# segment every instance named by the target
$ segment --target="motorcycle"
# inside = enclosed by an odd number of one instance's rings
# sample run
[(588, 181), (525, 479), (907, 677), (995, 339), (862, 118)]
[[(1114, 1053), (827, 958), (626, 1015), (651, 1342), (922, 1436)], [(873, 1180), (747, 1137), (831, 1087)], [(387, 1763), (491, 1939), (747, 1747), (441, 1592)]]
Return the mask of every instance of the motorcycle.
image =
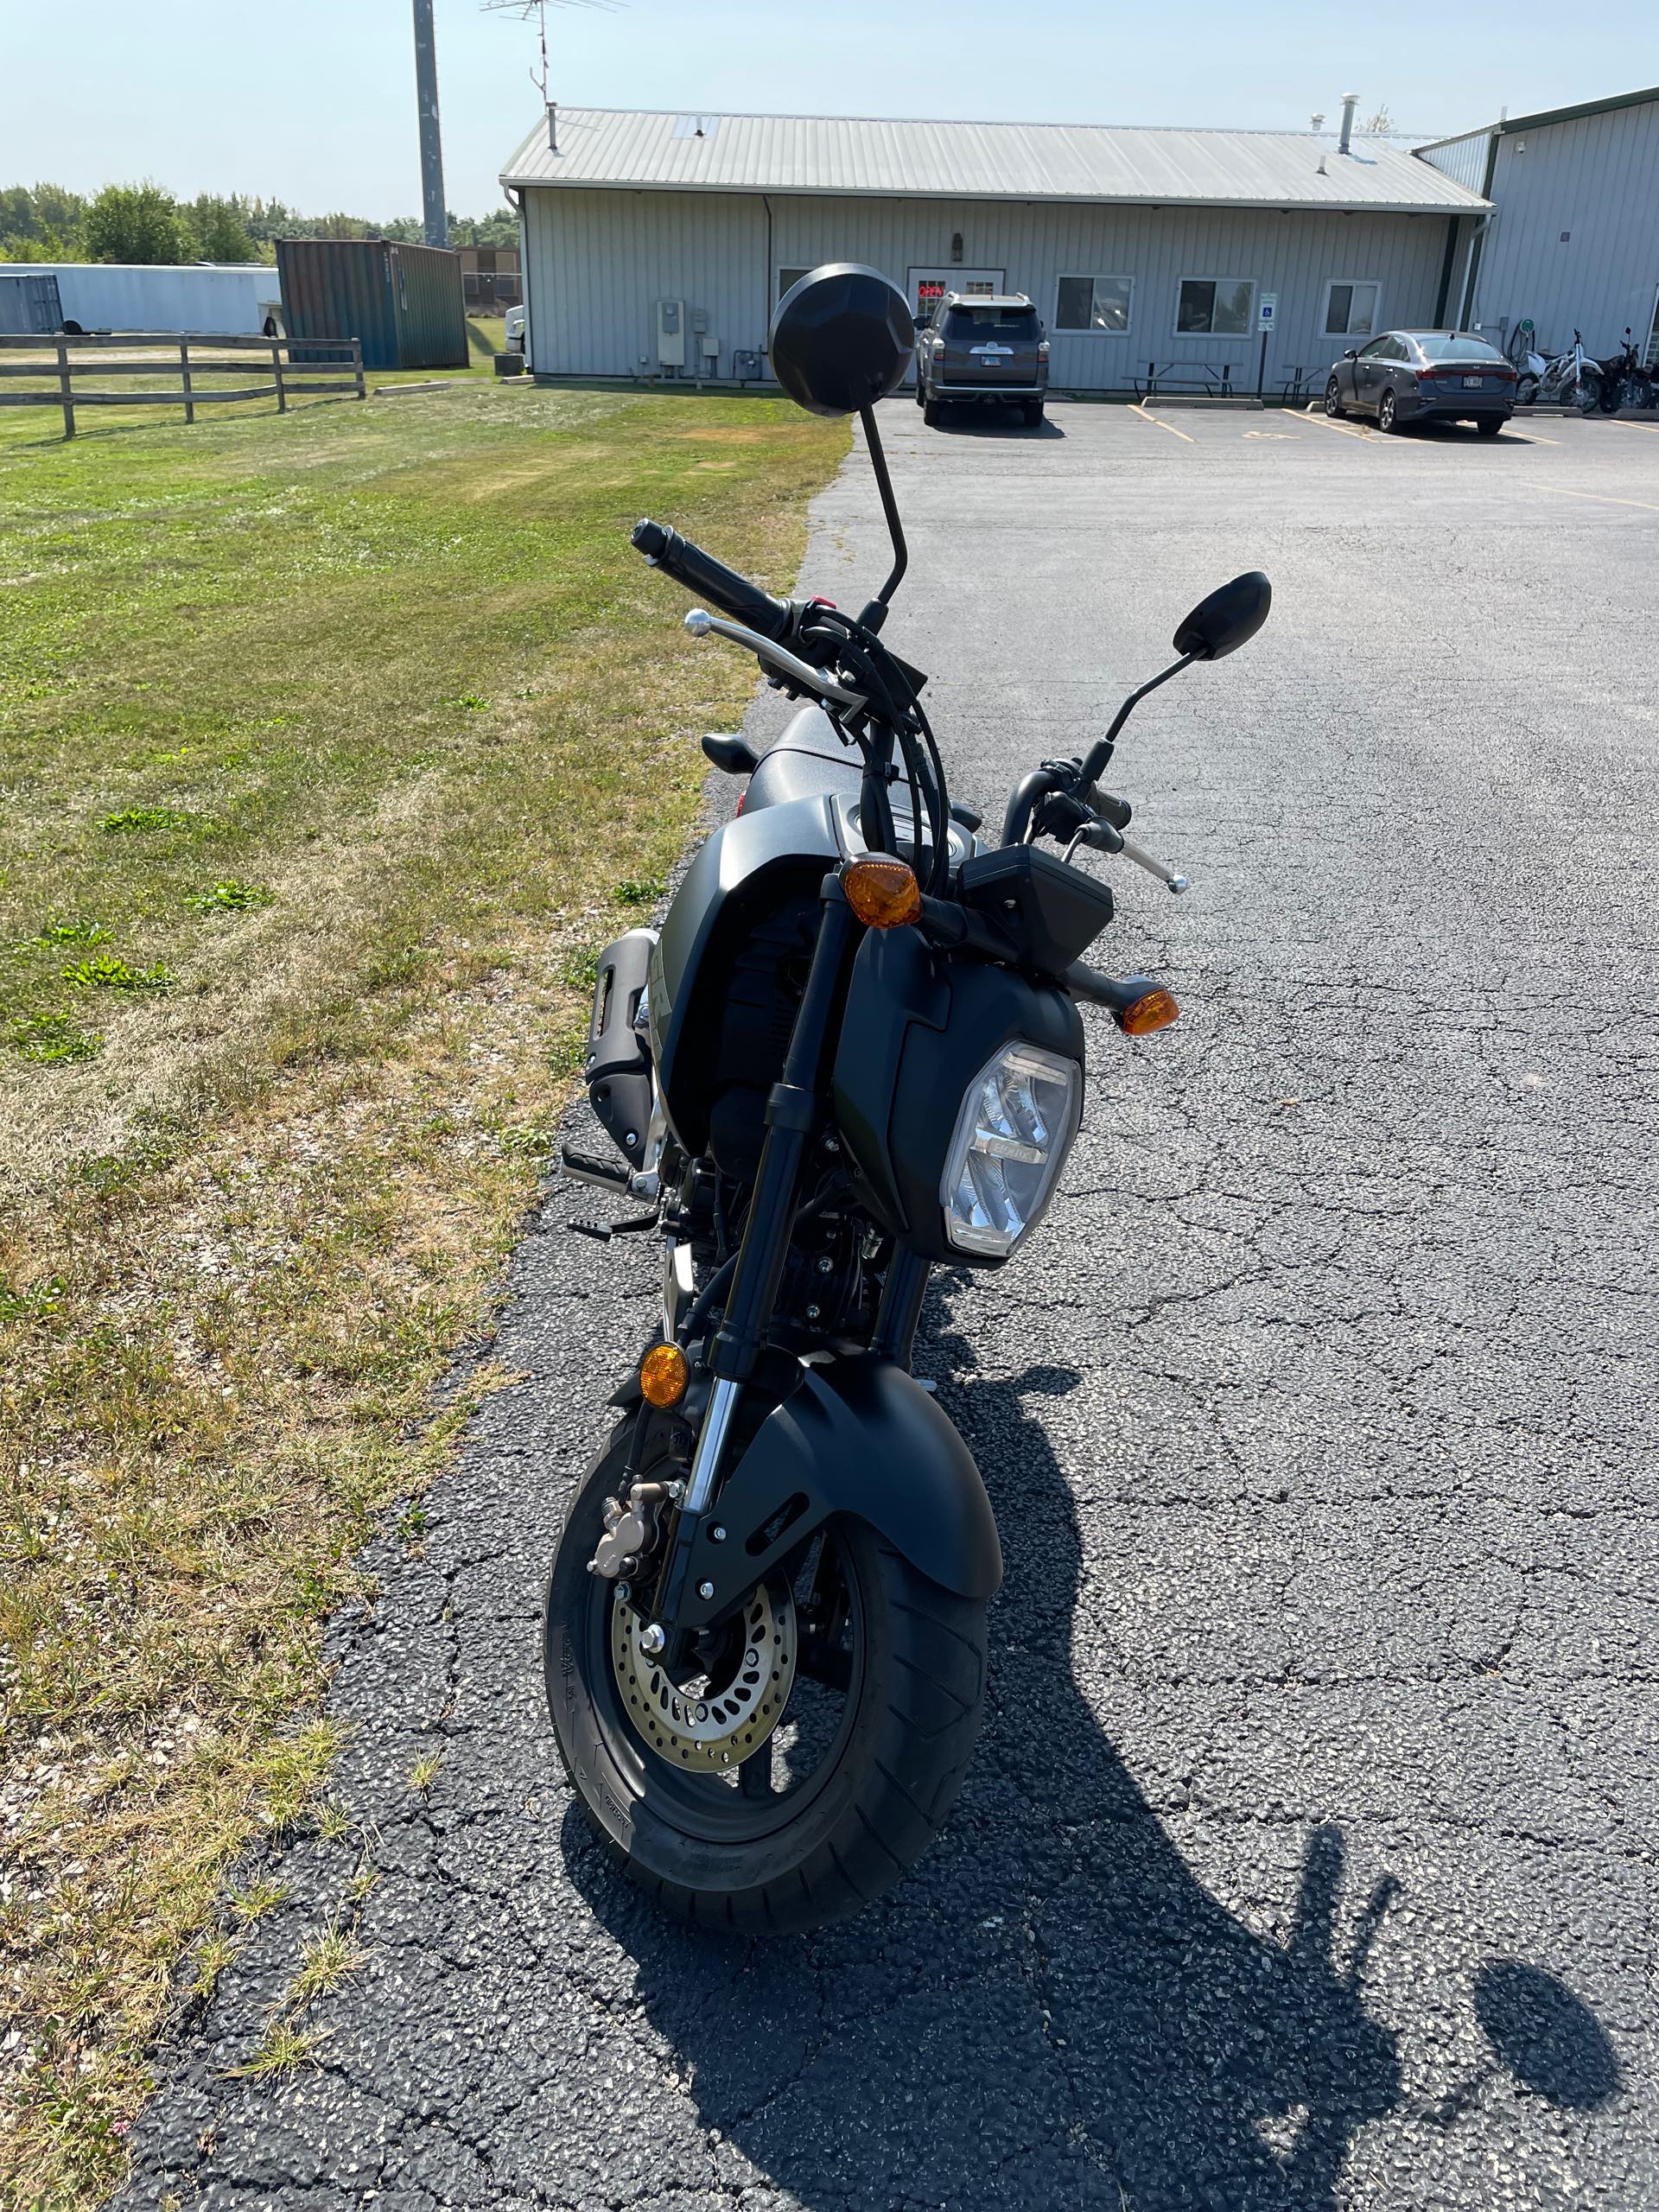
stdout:
[(1586, 415), (1595, 412), (1601, 404), (1602, 367), (1584, 348), (1580, 331), (1574, 330), (1573, 348), (1548, 361), (1535, 353), (1528, 354), (1526, 365), (1517, 380), (1516, 404), (1525, 406), (1541, 403), (1575, 408)]
[(601, 956), (586, 1054), (589, 1100), (618, 1159), (563, 1153), (568, 1175), (647, 1209), (616, 1227), (661, 1235), (664, 1318), (611, 1402), (620, 1417), (570, 1503), (546, 1586), (545, 1685), (559, 1754), (590, 1824), (628, 1875), (687, 1920), (758, 1932), (806, 1929), (861, 1907), (908, 1872), (942, 1827), (973, 1751), (985, 1688), (988, 1605), (1002, 1576), (998, 1533), (979, 1467), (912, 1358), (931, 1271), (996, 1269), (1027, 1250), (1080, 1128), (1086, 1061), (1081, 1007), (1101, 1007), (1128, 1038), (1148, 1037), (1178, 1019), (1172, 994), (1147, 976), (1110, 976), (1084, 958), (1114, 916), (1110, 887), (1078, 864), (1084, 853), (1122, 858), (1180, 893), (1185, 882), (1128, 836), (1132, 809), (1099, 783), (1135, 706), (1181, 672), (1243, 645), (1269, 613), (1268, 580), (1249, 573), (1207, 597), (1175, 631), (1173, 662), (1134, 691), (1086, 752), (1043, 761), (1019, 781), (995, 837), (950, 795), (922, 696), (926, 679), (883, 636), (909, 557), (874, 408), (908, 372), (915, 335), (903, 294), (871, 268), (833, 263), (800, 279), (775, 310), (770, 357), (784, 391), (809, 411), (860, 418), (893, 554), (881, 591), (855, 615), (822, 598), (774, 598), (665, 525), (641, 520), (632, 543), (656, 569), (705, 602), (684, 617), (690, 634), (745, 650), (799, 711), (764, 754), (732, 734), (702, 740), (709, 761), (747, 783), (736, 812), (693, 859), (658, 930), (632, 930)]
[(1627, 325), (1620, 353), (1601, 361), (1599, 403), (1602, 413), (1613, 414), (1621, 407), (1651, 409), (1656, 400), (1653, 372), (1643, 364), (1634, 344), (1632, 328)]

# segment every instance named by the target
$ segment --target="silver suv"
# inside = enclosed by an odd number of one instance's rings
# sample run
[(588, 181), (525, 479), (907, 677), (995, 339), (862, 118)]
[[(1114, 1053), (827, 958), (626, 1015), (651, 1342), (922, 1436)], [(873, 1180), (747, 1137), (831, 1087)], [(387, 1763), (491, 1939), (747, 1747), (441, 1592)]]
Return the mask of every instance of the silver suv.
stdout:
[(988, 296), (944, 293), (928, 327), (918, 334), (916, 353), (916, 397), (930, 426), (938, 423), (944, 406), (969, 402), (1020, 406), (1029, 427), (1042, 423), (1049, 376), (1049, 344), (1033, 302), (1025, 295)]

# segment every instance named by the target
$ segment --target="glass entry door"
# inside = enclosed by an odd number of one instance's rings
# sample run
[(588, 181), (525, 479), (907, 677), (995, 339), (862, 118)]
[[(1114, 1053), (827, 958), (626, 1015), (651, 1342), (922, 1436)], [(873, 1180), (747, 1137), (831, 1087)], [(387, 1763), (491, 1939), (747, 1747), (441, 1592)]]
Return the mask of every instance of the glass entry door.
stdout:
[(994, 296), (1003, 291), (1005, 273), (1002, 270), (971, 269), (954, 266), (941, 268), (912, 268), (909, 271), (907, 289), (912, 315), (918, 327), (931, 321), (938, 301), (948, 289), (978, 297)]

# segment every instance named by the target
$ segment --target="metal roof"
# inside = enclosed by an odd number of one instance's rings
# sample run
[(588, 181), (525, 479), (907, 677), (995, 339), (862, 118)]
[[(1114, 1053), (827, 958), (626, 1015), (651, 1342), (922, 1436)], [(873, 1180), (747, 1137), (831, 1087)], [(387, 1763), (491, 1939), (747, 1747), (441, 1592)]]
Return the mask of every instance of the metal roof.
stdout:
[(1517, 132), (1585, 118), (1640, 105), (1659, 103), (1659, 86), (1518, 117), (1510, 117), (1449, 138), (1420, 143), (1416, 150), (1425, 154), (1474, 137), (1491, 135), (1510, 136)]
[(500, 174), (504, 185), (922, 197), (1421, 213), (1481, 211), (1488, 202), (1390, 142), (1357, 137), (1345, 156), (1332, 136), (1292, 132), (620, 111), (560, 107), (556, 116), (557, 153), (550, 150), (546, 120), (539, 121)]

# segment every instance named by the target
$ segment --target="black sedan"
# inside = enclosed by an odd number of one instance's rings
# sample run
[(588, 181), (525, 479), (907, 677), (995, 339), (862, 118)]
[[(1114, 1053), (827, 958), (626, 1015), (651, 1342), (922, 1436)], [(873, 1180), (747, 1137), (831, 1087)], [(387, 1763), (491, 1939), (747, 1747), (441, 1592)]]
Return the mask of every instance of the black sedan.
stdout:
[(1357, 352), (1351, 348), (1332, 367), (1325, 391), (1325, 414), (1338, 417), (1351, 412), (1375, 415), (1381, 429), (1390, 433), (1414, 421), (1428, 420), (1473, 420), (1482, 435), (1496, 435), (1511, 415), (1516, 399), (1516, 370), (1504, 356), (1482, 339), (1455, 332), (1393, 331), (1378, 335)]

